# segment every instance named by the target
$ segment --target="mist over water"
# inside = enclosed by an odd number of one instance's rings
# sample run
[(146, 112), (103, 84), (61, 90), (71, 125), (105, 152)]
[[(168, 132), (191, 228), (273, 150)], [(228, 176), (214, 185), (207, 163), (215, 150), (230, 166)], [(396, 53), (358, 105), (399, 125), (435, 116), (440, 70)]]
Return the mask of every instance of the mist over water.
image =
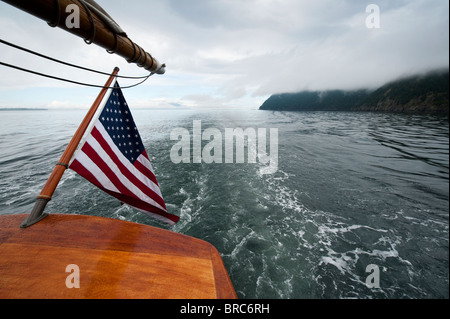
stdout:
[[(134, 118), (148, 152), (169, 211), (181, 217), (179, 223), (171, 228), (125, 206), (97, 189), (70, 170), (66, 172), (46, 212), (53, 213), (96, 215), (127, 220), (169, 229), (208, 241), (220, 251), (239, 298), (448, 298), (449, 180), (449, 130), (448, 117), (360, 113), (309, 112), (303, 113), (248, 110), (138, 110), (133, 111)], [(84, 111), (5, 111), (0, 113), (0, 214), (30, 213), (35, 199), (84, 115)], [(193, 131), (193, 121), (202, 120), (202, 129), (215, 128), (223, 132), (227, 128), (278, 128), (278, 171), (274, 174), (261, 174), (262, 163), (178, 163), (171, 162), (170, 151), (176, 141), (170, 140), (170, 132), (178, 127)], [(367, 265), (377, 265), (380, 270), (380, 288), (367, 288)]]

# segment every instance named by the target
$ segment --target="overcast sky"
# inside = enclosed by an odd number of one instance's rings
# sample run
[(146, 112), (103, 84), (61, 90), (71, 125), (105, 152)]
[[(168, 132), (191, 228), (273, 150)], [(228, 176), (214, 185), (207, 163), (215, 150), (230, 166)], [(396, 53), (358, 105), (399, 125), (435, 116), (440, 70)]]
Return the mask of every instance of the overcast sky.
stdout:
[[(123, 92), (131, 107), (235, 107), (258, 108), (266, 98), (275, 93), (311, 90), (373, 88), (400, 77), (449, 66), (449, 1), (445, 0), (313, 0), (113, 0), (97, 0), (115, 19), (134, 41), (162, 62), (167, 64), (166, 74), (154, 76), (141, 86)], [(56, 58), (109, 72), (117, 65), (121, 68), (121, 75), (145, 75), (145, 71), (93, 45), (88, 46), (80, 39), (62, 30), (50, 28), (46, 23), (0, 1), (0, 38)], [(0, 66), (0, 107), (89, 107), (99, 90), (86, 88), (38, 77)], [(105, 78), (74, 70), (21, 53), (0, 44), (0, 61), (80, 81), (103, 85)], [(372, 3), (380, 7), (380, 28), (366, 28), (368, 14), (365, 8)], [(135, 82), (127, 80), (121, 80), (122, 87)]]

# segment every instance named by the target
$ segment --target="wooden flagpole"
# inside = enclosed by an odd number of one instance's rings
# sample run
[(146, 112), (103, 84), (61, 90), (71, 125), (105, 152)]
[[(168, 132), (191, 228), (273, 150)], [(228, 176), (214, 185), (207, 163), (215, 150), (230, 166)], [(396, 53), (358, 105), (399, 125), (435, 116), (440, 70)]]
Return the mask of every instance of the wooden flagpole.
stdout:
[(59, 183), (59, 182), (68, 166), (70, 161), (86, 131), (105, 95), (120, 69), (116, 67), (98, 96), (89, 110), (64, 152), (47, 181), (36, 201), (34, 208), (26, 220), (21, 224), (20, 228), (26, 228), (38, 222), (49, 215), (43, 212), (47, 204), (52, 198), (54, 192)]

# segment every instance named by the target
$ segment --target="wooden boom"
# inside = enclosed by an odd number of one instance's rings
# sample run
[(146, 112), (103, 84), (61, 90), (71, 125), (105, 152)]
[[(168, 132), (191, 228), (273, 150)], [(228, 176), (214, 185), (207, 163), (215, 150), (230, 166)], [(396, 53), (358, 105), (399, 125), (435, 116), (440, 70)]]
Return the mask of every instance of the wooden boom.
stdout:
[[(142, 48), (131, 40), (127, 36), (105, 11), (92, 0), (1, 0), (24, 11), (46, 21), (52, 27), (58, 27), (67, 31), (84, 39), (87, 44), (94, 43), (104, 48), (110, 53), (115, 53), (124, 58), (130, 63), (135, 63), (139, 66), (153, 73), (161, 74), (165, 74), (165, 65), (159, 62)], [(73, 27), (66, 23), (67, 18), (74, 12), (65, 9), (70, 5), (74, 5), (78, 6), (80, 15), (80, 23), (79, 27)]]

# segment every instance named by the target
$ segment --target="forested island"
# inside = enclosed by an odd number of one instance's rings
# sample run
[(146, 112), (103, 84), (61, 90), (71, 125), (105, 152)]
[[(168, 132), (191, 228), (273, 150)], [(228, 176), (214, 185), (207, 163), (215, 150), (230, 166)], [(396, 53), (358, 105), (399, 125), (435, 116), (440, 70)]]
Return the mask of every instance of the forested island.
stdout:
[(449, 114), (449, 70), (441, 70), (402, 79), (391, 82), (381, 87), (374, 91), (366, 90), (345, 91), (341, 90), (317, 91), (306, 91), (295, 93), (285, 93), (272, 95), (260, 108), (260, 110), (299, 111), (358, 111), (381, 112), (404, 113), (431, 114)]

